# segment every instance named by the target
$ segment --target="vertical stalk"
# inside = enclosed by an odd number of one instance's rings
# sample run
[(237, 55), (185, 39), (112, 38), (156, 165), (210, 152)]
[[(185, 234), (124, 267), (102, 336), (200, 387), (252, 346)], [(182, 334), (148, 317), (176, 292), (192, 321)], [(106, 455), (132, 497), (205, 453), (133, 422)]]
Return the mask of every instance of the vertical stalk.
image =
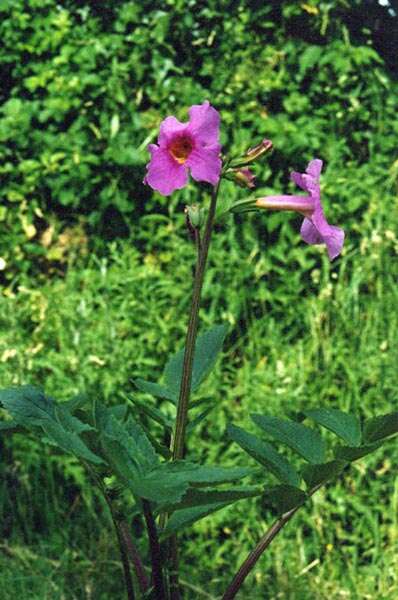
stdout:
[(84, 463), (104, 497), (109, 509), (114, 527), (118, 542), (120, 555), (122, 563), (126, 590), (128, 600), (135, 600), (135, 595), (133, 583), (131, 575), (128, 557), (126, 548), (123, 537), (122, 530), (120, 526), (111, 501), (105, 488), (100, 478), (91, 466), (86, 462)]
[(182, 458), (184, 453), (185, 433), (187, 422), (188, 409), (192, 374), (192, 370), (196, 338), (198, 326), (198, 320), (202, 287), (213, 226), (219, 186), (219, 184), (213, 188), (210, 206), (202, 241), (196, 244), (199, 250), (197, 266), (195, 274), (190, 313), (185, 343), (185, 348), (180, 391), (177, 412), (175, 429), (172, 449), (173, 461)]
[(135, 596), (133, 584), (130, 571), (129, 562), (126, 549), (123, 538), (122, 532), (119, 526), (112, 504), (108, 495), (101, 485), (102, 491), (110, 511), (118, 542), (121, 559), (123, 567), (124, 576), (127, 595), (128, 600), (135, 600)]
[(152, 573), (154, 588), (154, 594), (155, 600), (166, 600), (166, 595), (164, 586), (161, 551), (158, 536), (157, 528), (149, 500), (143, 500), (142, 501), (144, 515), (147, 527), (152, 566)]
[(128, 556), (133, 565), (134, 569), (141, 592), (143, 596), (144, 596), (150, 587), (141, 558), (137, 549), (131, 537), (128, 524), (124, 521), (120, 521), (119, 524), (120, 529), (126, 548), (128, 552)]
[[(195, 239), (198, 255), (195, 274), (190, 312), (187, 330), (180, 391), (176, 419), (176, 424), (172, 444), (172, 457), (174, 461), (180, 459), (184, 456), (185, 436), (187, 422), (195, 344), (197, 333), (200, 302), (208, 253), (213, 226), (220, 183), (220, 181), (212, 190), (211, 200), (203, 237), (201, 240), (198, 230), (195, 234)], [(170, 590), (171, 600), (181, 600), (179, 585), (178, 572), (179, 563), (177, 539), (175, 535), (170, 538), (169, 544), (170, 562), (171, 567), (169, 572)]]
[(115, 523), (116, 530), (118, 539), (121, 558), (123, 566), (124, 575), (127, 595), (128, 600), (135, 600), (134, 588), (131, 576), (128, 558), (125, 546), (123, 540), (122, 535), (117, 523)]

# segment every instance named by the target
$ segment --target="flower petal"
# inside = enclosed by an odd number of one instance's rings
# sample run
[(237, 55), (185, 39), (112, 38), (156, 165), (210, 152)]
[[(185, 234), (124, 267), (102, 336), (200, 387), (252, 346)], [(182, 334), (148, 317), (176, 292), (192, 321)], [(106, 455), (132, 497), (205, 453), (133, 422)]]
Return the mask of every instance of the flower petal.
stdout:
[(327, 247), (329, 257), (331, 261), (340, 254), (344, 241), (345, 235), (343, 230), (338, 227), (329, 225), (324, 217), (321, 229), (318, 228), (316, 223), (314, 223), (311, 219), (305, 218), (302, 224), (300, 232), (302, 239), (309, 244), (325, 244)]
[(313, 159), (313, 160), (309, 162), (308, 167), (307, 165), (306, 173), (312, 177), (317, 181), (318, 181), (320, 176), (323, 164), (323, 161), (319, 159)]
[(189, 110), (189, 116), (190, 118), (188, 127), (198, 145), (205, 146), (219, 144), (219, 137), (220, 117), (218, 111), (210, 105), (208, 101), (206, 101), (200, 105), (193, 105)]
[(194, 148), (185, 164), (190, 168), (192, 177), (197, 181), (204, 181), (213, 185), (217, 184), (220, 178), (222, 163), (219, 156), (220, 150), (220, 145), (216, 145), (211, 148)]
[(305, 191), (309, 191), (307, 189), (307, 185), (303, 176), (301, 173), (293, 171), (290, 176), (291, 180), (299, 187)]
[(303, 240), (308, 244), (319, 244), (323, 243), (323, 238), (310, 219), (306, 218), (303, 221), (300, 231), (300, 234)]
[(324, 236), (324, 242), (327, 247), (330, 260), (332, 260), (338, 256), (341, 252), (344, 243), (345, 235), (344, 231), (340, 228), (335, 226), (329, 226), (329, 231), (328, 235)]
[(148, 151), (153, 155), (147, 166), (147, 173), (144, 182), (163, 195), (167, 196), (177, 189), (183, 188), (188, 183), (188, 175), (186, 167), (177, 163), (170, 155), (168, 151), (153, 144), (148, 146)]
[(158, 144), (162, 147), (168, 144), (168, 143), (175, 135), (180, 133), (184, 131), (188, 126), (188, 124), (179, 122), (174, 116), (170, 116), (163, 120), (160, 126), (160, 130), (158, 138)]

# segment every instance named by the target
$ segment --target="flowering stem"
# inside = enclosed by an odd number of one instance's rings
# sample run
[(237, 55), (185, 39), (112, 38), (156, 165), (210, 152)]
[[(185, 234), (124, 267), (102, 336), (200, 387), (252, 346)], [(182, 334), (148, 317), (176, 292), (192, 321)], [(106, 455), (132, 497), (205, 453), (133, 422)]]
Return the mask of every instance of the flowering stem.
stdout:
[[(172, 444), (172, 456), (174, 461), (180, 459), (184, 456), (185, 436), (187, 422), (194, 354), (198, 325), (200, 302), (206, 264), (213, 226), (220, 182), (213, 188), (210, 206), (202, 240), (198, 229), (195, 230), (195, 240), (197, 251), (197, 260), (189, 319), (187, 331), (180, 389), (175, 428)], [(180, 600), (178, 573), (178, 549), (176, 536), (172, 536), (169, 543), (170, 562), (171, 566), (170, 573), (170, 591), (172, 600)]]
[(186, 338), (180, 391), (177, 412), (172, 451), (173, 460), (181, 459), (184, 453), (185, 437), (185, 433), (187, 422), (194, 354), (198, 325), (198, 321), (201, 293), (214, 220), (219, 186), (219, 184), (213, 188), (210, 206), (202, 241), (197, 243), (198, 253), (198, 259), (194, 282), (191, 306)]
[(142, 501), (144, 516), (146, 523), (148, 535), (152, 567), (152, 575), (154, 587), (154, 596), (155, 600), (166, 600), (166, 595), (164, 585), (163, 576), (161, 551), (156, 524), (149, 501), (143, 499)]
[[(240, 589), (244, 581), (261, 556), (279, 532), (294, 515), (300, 507), (298, 506), (288, 511), (275, 521), (260, 540), (256, 546), (249, 554), (237, 572), (224, 594), (221, 600), (233, 600)], [(309, 491), (308, 495), (311, 496), (322, 486), (318, 485)]]

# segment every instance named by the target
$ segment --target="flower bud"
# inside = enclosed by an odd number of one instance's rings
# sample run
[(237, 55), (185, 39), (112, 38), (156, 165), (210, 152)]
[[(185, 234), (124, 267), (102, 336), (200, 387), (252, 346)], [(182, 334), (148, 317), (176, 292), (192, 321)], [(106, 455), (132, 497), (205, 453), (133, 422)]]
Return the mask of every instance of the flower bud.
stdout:
[(203, 225), (204, 221), (204, 210), (195, 204), (196, 205), (187, 205), (185, 208), (185, 212), (187, 219), (190, 226), (195, 229), (199, 229)]
[(242, 187), (253, 188), (255, 187), (255, 175), (251, 172), (249, 168), (231, 168), (226, 171), (227, 177)]
[(244, 157), (246, 162), (248, 163), (258, 159), (261, 156), (270, 150), (273, 146), (272, 141), (265, 138), (262, 142), (251, 148), (247, 150)]

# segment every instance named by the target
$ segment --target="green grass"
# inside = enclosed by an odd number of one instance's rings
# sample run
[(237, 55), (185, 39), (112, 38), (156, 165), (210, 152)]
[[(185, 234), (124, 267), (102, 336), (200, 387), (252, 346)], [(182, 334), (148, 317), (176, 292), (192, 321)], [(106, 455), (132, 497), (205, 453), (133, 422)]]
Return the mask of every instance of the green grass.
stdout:
[[(319, 250), (298, 245), (298, 234), (286, 232), (305, 266), (282, 264), (279, 271), (269, 269), (267, 257), (277, 249), (265, 249), (255, 222), (233, 225), (215, 237), (205, 291), (202, 326), (215, 321), (229, 320), (231, 327), (221, 362), (199, 392), (214, 402), (214, 408), (189, 445), (191, 455), (209, 463), (243, 464), (247, 458), (224, 435), (227, 421), (250, 428), (249, 412), (263, 412), (281, 416), (314, 406), (332, 406), (368, 417), (395, 409), (397, 397), (396, 380), (398, 325), (397, 309), (397, 241), (389, 214), (379, 214), (371, 203), (361, 219), (361, 243), (350, 237), (342, 260), (331, 266)], [(193, 251), (179, 226), (181, 220), (171, 211), (170, 217), (143, 222), (139, 235), (147, 237), (146, 254), (139, 255), (136, 239), (111, 248), (107, 258), (92, 257), (68, 271), (66, 276), (36, 286), (32, 280), (10, 296), (1, 297), (0, 372), (3, 386), (29, 382), (43, 385), (47, 392), (62, 400), (81, 390), (114, 403), (133, 390), (130, 380), (137, 376), (155, 379), (170, 353), (181, 345), (189, 302)], [(2, 518), (6, 532), (0, 549), (1, 599), (123, 598), (122, 579), (114, 537), (106, 510), (89, 488), (84, 471), (71, 457), (66, 458), (29, 437), (18, 435), (5, 443), (4, 480), (0, 491)], [(338, 483), (327, 486), (288, 525), (246, 582), (242, 593), (254, 600), (266, 597), (297, 600), (374, 598), (392, 600), (398, 596), (398, 486), (394, 467), (398, 458), (395, 439), (373, 456), (358, 461)], [(218, 597), (230, 577), (271, 520), (259, 501), (247, 500), (207, 518), (183, 535), (183, 580), (197, 584), (198, 590), (187, 588), (186, 597)]]

